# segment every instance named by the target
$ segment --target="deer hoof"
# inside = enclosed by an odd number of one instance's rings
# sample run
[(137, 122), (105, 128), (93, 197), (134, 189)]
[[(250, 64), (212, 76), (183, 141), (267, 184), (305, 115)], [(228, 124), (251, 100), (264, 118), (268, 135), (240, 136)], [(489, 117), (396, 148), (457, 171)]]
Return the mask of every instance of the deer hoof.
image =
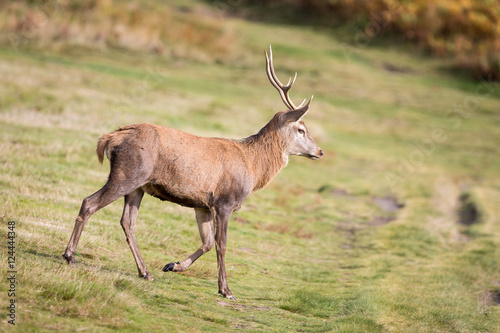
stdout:
[(172, 262), (170, 263), (168, 263), (163, 269), (162, 268), (163, 272), (174, 271), (175, 264), (181, 265), (180, 264), (182, 263), (180, 262), (175, 262), (177, 263)]
[(220, 290), (219, 289), (219, 294), (220, 294), (224, 297), (230, 299), (234, 301), (236, 301), (235, 297), (232, 295), (226, 295)]
[(139, 274), (140, 277), (146, 280), (153, 281), (154, 279), (152, 275), (151, 275), (147, 270), (145, 274)]
[(64, 257), (69, 265), (74, 265), (75, 263), (74, 255), (70, 255), (66, 253), (65, 252), (62, 256)]

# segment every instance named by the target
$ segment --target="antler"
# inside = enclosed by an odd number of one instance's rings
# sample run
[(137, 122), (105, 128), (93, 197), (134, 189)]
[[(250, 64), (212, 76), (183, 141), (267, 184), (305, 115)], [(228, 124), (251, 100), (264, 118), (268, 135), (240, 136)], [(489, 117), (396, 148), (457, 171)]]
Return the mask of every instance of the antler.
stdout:
[[(289, 91), (294, 83), (297, 77), (297, 73), (296, 72), (293, 81), (290, 77), (287, 84), (283, 85), (277, 77), (275, 73), (273, 65), (272, 49), (270, 44), (269, 56), (266, 50), (266, 69), (267, 75), (271, 83), (278, 91), (282, 99), (282, 100), (289, 110), (295, 110), (303, 106), (306, 100), (305, 98), (302, 103), (297, 107), (291, 100), (289, 96)], [(311, 102), (313, 97), (309, 101), (306, 105), (307, 105)]]

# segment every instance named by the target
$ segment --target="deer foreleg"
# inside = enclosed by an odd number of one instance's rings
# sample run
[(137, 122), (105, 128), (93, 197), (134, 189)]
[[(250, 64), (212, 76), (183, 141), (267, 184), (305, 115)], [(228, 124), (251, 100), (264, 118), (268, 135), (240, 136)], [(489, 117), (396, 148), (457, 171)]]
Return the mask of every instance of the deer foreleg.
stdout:
[(228, 223), (232, 210), (222, 209), (216, 209), (215, 220), (216, 218), (215, 229), (215, 242), (217, 254), (218, 274), (218, 281), (219, 293), (225, 297), (230, 299), (235, 300), (233, 295), (228, 286), (226, 272), (225, 263), (225, 259), (227, 236)]
[(213, 217), (211, 211), (207, 209), (195, 208), (196, 218), (200, 235), (202, 242), (202, 246), (182, 262), (170, 263), (166, 265), (163, 269), (164, 272), (171, 271), (177, 272), (181, 272), (187, 270), (200, 256), (209, 251), (213, 247), (214, 241), (214, 237), (212, 225)]

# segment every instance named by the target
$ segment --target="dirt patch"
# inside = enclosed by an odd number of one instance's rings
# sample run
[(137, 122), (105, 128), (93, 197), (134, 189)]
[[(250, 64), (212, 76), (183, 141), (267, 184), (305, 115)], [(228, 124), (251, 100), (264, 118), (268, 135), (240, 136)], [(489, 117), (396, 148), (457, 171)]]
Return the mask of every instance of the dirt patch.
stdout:
[(362, 228), (362, 227), (355, 225), (351, 225), (351, 221), (345, 221), (340, 224), (335, 226), (335, 230), (344, 236), (346, 241), (343, 245), (343, 249), (351, 249), (357, 247), (357, 232), (363, 229)]
[(500, 291), (490, 291), (491, 297), (491, 298), (493, 305), (500, 306)]
[(464, 193), (459, 196), (458, 217), (458, 221), (460, 225), (470, 226), (479, 222), (481, 218), (481, 214), (479, 209), (477, 205), (474, 201), (472, 197), (469, 193)]
[(480, 300), (483, 304), (485, 306), (500, 306), (500, 290), (489, 290), (482, 296)]
[(389, 195), (385, 195), (375, 196), (363, 194), (361, 195), (355, 194), (344, 188), (327, 184), (319, 188), (318, 192), (333, 196), (337, 200), (342, 204), (339, 207), (339, 212), (344, 215), (344, 219), (338, 222), (335, 228), (345, 239), (343, 246), (344, 250), (358, 247), (357, 240), (357, 233), (370, 228), (383, 226), (397, 220), (398, 212), (406, 206), (399, 201), (397, 197)]
[(375, 197), (374, 200), (377, 206), (385, 212), (390, 214), (384, 214), (381, 216), (375, 216), (366, 224), (369, 226), (376, 227), (385, 225), (394, 221), (397, 219), (396, 212), (402, 209), (405, 205), (399, 202), (397, 198), (390, 196), (385, 196), (383, 197)]
[(386, 196), (384, 197), (375, 197), (375, 203), (383, 210), (387, 212), (395, 212), (403, 208), (404, 208), (404, 204), (398, 202), (398, 199), (394, 197), (390, 196)]
[[(391, 213), (396, 212), (405, 207), (405, 205), (399, 201), (396, 197), (387, 195), (388, 196), (378, 196), (373, 198), (375, 204), (383, 210), (383, 211)], [(327, 184), (320, 187), (317, 191), (320, 193), (326, 193), (338, 197), (349, 197), (363, 201), (372, 200), (372, 198), (368, 199), (368, 198), (351, 194), (348, 190), (328, 184)]]

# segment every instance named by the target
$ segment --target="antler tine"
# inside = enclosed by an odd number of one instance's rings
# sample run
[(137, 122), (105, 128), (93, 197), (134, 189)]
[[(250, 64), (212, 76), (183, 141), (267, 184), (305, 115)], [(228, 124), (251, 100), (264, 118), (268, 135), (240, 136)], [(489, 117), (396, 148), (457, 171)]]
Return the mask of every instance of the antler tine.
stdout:
[(290, 90), (292, 85), (295, 83), (297, 76), (297, 71), (294, 76), (293, 81), (291, 77), (289, 79), (287, 85), (283, 86), (284, 89), (286, 89), (286, 91)]
[(306, 105), (304, 105), (304, 104), (307, 99), (304, 99), (300, 105), (297, 107), (299, 108), (303, 106), (307, 106), (310, 104), (313, 99), (314, 95), (313, 94), (309, 100)]
[(274, 69), (273, 62), (273, 58), (271, 45), (270, 44), (269, 57), (266, 50), (265, 52), (266, 54), (266, 67), (268, 74), (268, 76), (272, 84), (278, 89), (278, 88), (283, 86), (283, 85), (280, 81), (275, 74)]
[(295, 82), (297, 78), (297, 72), (296, 72), (293, 79), (291, 83), (290, 82), (291, 78), (290, 77), (287, 85), (288, 86), (291, 88), (291, 87)]
[(294, 110), (298, 108), (295, 105), (291, 100), (288, 93), (296, 79), (297, 73), (295, 74), (294, 79), (290, 78), (287, 85), (283, 85), (277, 77), (274, 70), (272, 55), (272, 49), (270, 45), (269, 56), (266, 50), (266, 71), (269, 79), (272, 85), (277, 89), (281, 96), (282, 100), (289, 110)]

